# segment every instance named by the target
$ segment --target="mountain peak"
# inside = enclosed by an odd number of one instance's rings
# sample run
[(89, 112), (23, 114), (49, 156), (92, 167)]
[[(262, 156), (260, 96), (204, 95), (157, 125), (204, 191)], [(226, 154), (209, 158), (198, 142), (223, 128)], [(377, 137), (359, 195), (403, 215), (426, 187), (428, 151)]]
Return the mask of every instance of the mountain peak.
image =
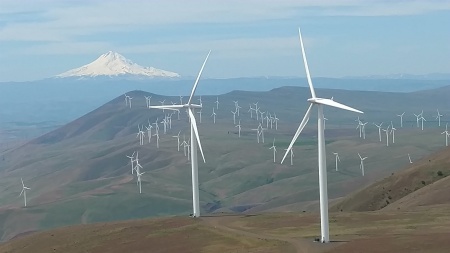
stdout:
[(176, 73), (159, 69), (152, 67), (144, 67), (132, 62), (119, 53), (113, 51), (109, 51), (102, 55), (92, 62), (86, 65), (68, 71), (55, 76), (60, 78), (69, 77), (87, 77), (110, 76), (108, 77), (126, 75), (136, 76), (140, 76), (152, 78), (177, 78), (181, 76)]

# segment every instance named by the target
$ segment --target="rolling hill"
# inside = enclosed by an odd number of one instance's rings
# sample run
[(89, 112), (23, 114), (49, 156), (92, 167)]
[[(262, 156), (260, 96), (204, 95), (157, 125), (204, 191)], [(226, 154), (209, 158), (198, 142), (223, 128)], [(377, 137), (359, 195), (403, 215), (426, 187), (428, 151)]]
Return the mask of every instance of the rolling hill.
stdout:
[[(126, 107), (122, 95), (85, 115), (20, 147), (2, 152), (5, 159), (0, 166), (0, 200), (2, 204), (0, 208), (1, 240), (8, 240), (22, 233), (69, 225), (172, 215), (188, 215), (191, 210), (191, 196), (190, 165), (183, 153), (177, 151), (175, 135), (180, 131), (182, 135), (190, 136), (185, 112), (180, 112), (180, 120), (174, 115), (173, 125), (166, 135), (161, 134), (160, 149), (156, 148), (154, 137), (151, 143), (140, 146), (136, 137), (137, 126), (160, 121), (166, 112), (146, 109), (144, 96), (152, 96), (152, 104), (179, 102), (179, 97), (162, 96), (142, 91), (133, 91), (126, 93), (134, 98), (132, 109)], [(274, 138), (278, 149), (277, 162), (287, 146), (306, 108), (308, 88), (292, 87), (282, 87), (265, 92), (235, 91), (219, 96), (220, 106), (217, 112), (217, 124), (213, 124), (210, 116), (217, 96), (203, 96), (203, 122), (198, 126), (207, 162), (199, 164), (200, 198), (203, 213), (229, 210), (237, 212), (288, 211), (300, 212), (314, 209), (318, 195), (315, 128), (314, 115), (295, 147), (294, 165), (274, 163), (270, 147)], [(324, 97), (330, 97), (367, 112), (360, 119), (372, 122), (398, 122), (397, 114), (403, 111), (408, 112), (404, 119), (405, 127), (396, 132), (396, 144), (386, 147), (384, 143), (378, 141), (378, 131), (372, 126), (367, 128), (367, 140), (360, 139), (357, 135), (355, 121), (357, 115), (330, 109), (324, 111), (328, 119), (326, 133), (328, 154), (329, 194), (331, 198), (338, 198), (407, 167), (406, 152), (416, 159), (440, 150), (443, 146), (439, 128), (431, 118), (437, 106), (444, 115), (449, 115), (450, 103), (441, 91), (427, 91), (427, 96), (418, 93), (400, 93), (349, 91), (322, 89), (317, 92)], [(275, 113), (280, 120), (278, 130), (268, 127), (265, 143), (256, 143), (256, 136), (253, 130), (259, 123), (248, 114), (249, 105), (257, 102), (263, 111)], [(140, 161), (146, 174), (143, 178), (143, 194), (138, 194), (134, 177), (130, 172), (129, 155), (138, 150)], [(243, 128), (239, 139), (232, 119), (233, 100), (238, 100), (242, 108), (240, 118)], [(426, 130), (422, 131), (415, 128), (415, 119), (413, 115), (423, 109), (428, 120)], [(23, 199), (19, 198), (21, 177), (31, 189), (28, 193), (28, 207), (22, 208)], [(358, 151), (371, 157), (366, 162), (367, 174), (363, 178), (359, 171)], [(342, 161), (339, 172), (334, 171), (332, 151), (339, 151)]]
[(391, 175), (365, 188), (346, 197), (330, 209), (336, 211), (364, 211), (387, 210), (412, 210), (418, 207), (446, 204), (450, 204), (450, 198), (446, 193), (450, 186), (450, 182), (447, 176), (450, 175), (450, 149), (447, 148), (417, 161), (408, 168)]

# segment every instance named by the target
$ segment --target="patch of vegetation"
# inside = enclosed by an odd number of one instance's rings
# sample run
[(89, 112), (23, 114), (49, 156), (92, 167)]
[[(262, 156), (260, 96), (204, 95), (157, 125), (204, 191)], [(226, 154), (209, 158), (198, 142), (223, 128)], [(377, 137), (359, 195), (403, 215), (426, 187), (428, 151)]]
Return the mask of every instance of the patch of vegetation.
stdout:
[(438, 176), (441, 177), (443, 176), (443, 173), (440, 169), (437, 173)]

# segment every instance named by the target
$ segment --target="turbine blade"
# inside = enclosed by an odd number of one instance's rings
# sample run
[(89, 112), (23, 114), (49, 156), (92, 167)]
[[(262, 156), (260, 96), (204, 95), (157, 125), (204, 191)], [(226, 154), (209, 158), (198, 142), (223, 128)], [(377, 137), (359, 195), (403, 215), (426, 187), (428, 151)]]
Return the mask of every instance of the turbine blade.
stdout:
[(311, 79), (308, 65), (305, 52), (300, 29), (299, 27), (299, 38), (301, 46), (302, 54), (306, 72), (308, 82), (311, 93), (312, 98), (316, 98), (316, 96), (314, 88), (312, 84), (312, 80)]
[(314, 104), (311, 103), (303, 119), (300, 124), (298, 129), (293, 138), (289, 146), (286, 150), (286, 152), (281, 162), (281, 164), (283, 163), (288, 154), (292, 148), (299, 135), (306, 125), (309, 120), (310, 114), (311, 114), (311, 110)]
[(24, 183), (22, 178), (21, 177), (21, 182), (23, 187), (24, 187)]
[(24, 190), (23, 188), (19, 196), (19, 197), (23, 194)]
[(194, 84), (193, 88), (191, 92), (191, 94), (189, 98), (188, 103), (190, 105), (196, 89), (198, 82), (200, 78), (205, 65), (211, 52), (211, 50), (210, 50), (206, 57), (200, 70), (196, 80)]
[(358, 110), (340, 103), (337, 102), (333, 100), (329, 99), (317, 99), (313, 101), (320, 104), (321, 104), (330, 106), (342, 109), (359, 113), (363, 113), (362, 111)]
[(196, 120), (194, 115), (191, 109), (189, 108), (188, 112), (191, 119), (191, 123), (193, 127), (194, 133), (197, 140), (198, 146), (200, 150), (204, 163), (206, 163), (204, 155), (201, 144), (198, 132)]

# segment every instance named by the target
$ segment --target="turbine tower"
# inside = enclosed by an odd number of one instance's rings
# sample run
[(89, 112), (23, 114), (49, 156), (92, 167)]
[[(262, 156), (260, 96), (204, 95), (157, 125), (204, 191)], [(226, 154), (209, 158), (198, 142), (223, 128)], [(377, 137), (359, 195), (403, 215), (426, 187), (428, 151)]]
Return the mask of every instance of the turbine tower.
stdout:
[(448, 131), (448, 122), (446, 125), (446, 130), (440, 134), (445, 134), (445, 141), (447, 147), (448, 145), (448, 136), (450, 136), (450, 133)]
[(19, 196), (20, 197), (23, 193), (24, 197), (24, 205), (26, 208), (27, 204), (26, 191), (32, 189), (25, 186), (22, 178), (21, 177), (22, 186), (22, 190)]
[(240, 119), (238, 125), (234, 126), (238, 128), (238, 136), (240, 139), (241, 135), (241, 126)]
[(335, 156), (335, 168), (337, 172), (338, 170), (338, 160), (340, 163), (340, 159), (339, 156), (337, 152), (333, 152), (333, 153)]
[(300, 29), (299, 30), (299, 37), (303, 59), (307, 78), (312, 98), (306, 100), (311, 103), (290, 144), (281, 162), (282, 163), (293, 146), (299, 135), (306, 125), (310, 116), (312, 107), (316, 105), (318, 109), (318, 156), (319, 178), (320, 211), (321, 223), (321, 242), (326, 243), (330, 242), (329, 235), (328, 204), (327, 182), (326, 165), (326, 157), (323, 120), (324, 122), (323, 106), (326, 105), (342, 109), (359, 113), (363, 112), (342, 104), (330, 99), (316, 97), (315, 91), (312, 82), (310, 75)]
[(201, 144), (196, 121), (194, 113), (194, 109), (201, 109), (203, 105), (197, 105), (192, 103), (193, 98), (200, 78), (211, 51), (210, 50), (205, 59), (197, 77), (194, 84), (187, 104), (175, 105), (155, 106), (151, 106), (151, 108), (162, 109), (187, 109), (190, 121), (191, 132), (190, 151), (191, 158), (192, 178), (193, 207), (193, 217), (200, 217), (199, 189), (198, 176), (198, 170), (197, 147), (197, 143), (202, 156), (204, 162), (206, 162), (204, 156)]
[(403, 113), (396, 116), (400, 117), (400, 127), (403, 127), (403, 117), (405, 113), (404, 111)]
[(358, 155), (361, 161), (360, 165), (361, 173), (362, 171), (362, 176), (364, 176), (364, 160), (368, 158), (369, 157), (364, 157), (364, 158), (360, 156), (359, 152)]
[(409, 163), (412, 164), (413, 163), (411, 159), (410, 154), (408, 152)]
[(381, 127), (383, 123), (382, 121), (379, 125), (378, 125), (374, 123), (373, 124), (378, 128), (379, 138), (380, 143), (382, 141), (381, 136)]
[(439, 113), (439, 111), (437, 108), (437, 114), (436, 118), (438, 121), (438, 126), (441, 126), (441, 118), (443, 115)]
[(274, 146), (275, 140), (275, 139), (274, 137), (273, 144), (269, 149), (273, 149), (273, 161), (275, 164), (276, 160), (276, 152), (277, 152), (275, 144)]

